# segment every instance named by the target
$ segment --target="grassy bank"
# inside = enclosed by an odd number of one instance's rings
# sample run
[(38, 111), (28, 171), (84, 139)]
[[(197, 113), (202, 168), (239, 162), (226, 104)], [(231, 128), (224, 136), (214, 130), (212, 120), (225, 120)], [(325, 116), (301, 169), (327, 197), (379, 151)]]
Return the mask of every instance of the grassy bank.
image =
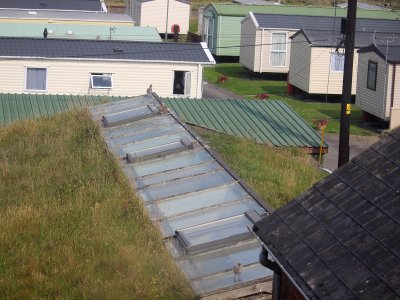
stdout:
[(0, 128), (0, 298), (27, 299), (53, 298), (68, 299), (80, 298), (99, 299), (193, 299), (192, 291), (163, 247), (161, 236), (148, 220), (139, 201), (128, 186), (112, 155), (108, 153), (96, 127), (85, 112), (74, 112), (34, 121), (20, 122)]
[(294, 150), (272, 148), (251, 142), (247, 140), (195, 127), (195, 129), (210, 146), (220, 154), (224, 161), (228, 163), (243, 180), (274, 208), (280, 207), (284, 204), (309, 188), (316, 182), (323, 178), (326, 175), (314, 167), (310, 162), (310, 156)]
[[(281, 100), (285, 102), (289, 105), (313, 127), (313, 120), (318, 119), (328, 119), (328, 126), (325, 132), (332, 133), (339, 133), (340, 107), (340, 103), (326, 103), (324, 98), (319, 101), (307, 99), (300, 99), (286, 95), (287, 85), (286, 81), (280, 80), (269, 80), (258, 77), (253, 73), (247, 70), (237, 63), (222, 63), (210, 68), (205, 68), (205, 79), (215, 84), (232, 91), (249, 99), (254, 99), (257, 94), (264, 93), (270, 94), (270, 100)], [(362, 111), (357, 108), (353, 105), (351, 118), (351, 134), (358, 135), (374, 135), (376, 133), (365, 127), (362, 120)], [(218, 83), (218, 77), (221, 75), (226, 75), (230, 78), (223, 84)]]

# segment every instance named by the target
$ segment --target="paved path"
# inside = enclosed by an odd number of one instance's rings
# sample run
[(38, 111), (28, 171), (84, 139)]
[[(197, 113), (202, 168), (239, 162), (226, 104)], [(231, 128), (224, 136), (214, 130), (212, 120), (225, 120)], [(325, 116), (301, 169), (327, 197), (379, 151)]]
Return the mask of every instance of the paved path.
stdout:
[(244, 97), (238, 95), (228, 90), (219, 87), (211, 83), (207, 82), (203, 82), (203, 98), (224, 99), (244, 99)]
[[(325, 157), (323, 166), (329, 170), (334, 171), (337, 167), (338, 156), (339, 140), (339, 134), (326, 134), (325, 142), (329, 144), (329, 149), (328, 153)], [(370, 147), (374, 143), (379, 140), (379, 136), (350, 136), (350, 159), (359, 154)], [(207, 82), (203, 83), (203, 98), (228, 99), (244, 99), (244, 98), (232, 92)]]
[[(339, 134), (326, 134), (326, 139), (324, 140), (328, 143), (329, 147), (328, 153), (325, 157), (323, 166), (328, 169), (332, 171), (337, 169), (338, 156), (339, 142)], [(371, 145), (379, 140), (379, 136), (357, 136), (351, 135), (349, 143), (350, 143), (350, 159), (356, 156), (362, 152), (370, 147)]]

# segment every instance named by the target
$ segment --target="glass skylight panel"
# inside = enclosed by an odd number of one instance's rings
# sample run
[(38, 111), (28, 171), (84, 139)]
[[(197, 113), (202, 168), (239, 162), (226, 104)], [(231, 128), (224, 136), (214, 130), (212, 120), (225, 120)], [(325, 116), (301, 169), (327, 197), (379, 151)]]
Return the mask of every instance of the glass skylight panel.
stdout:
[(180, 230), (176, 232), (178, 238), (185, 249), (190, 254), (206, 249), (209, 250), (226, 244), (229, 245), (240, 240), (243, 240), (247, 238), (251, 238), (252, 236), (247, 227), (253, 223), (243, 215), (233, 217), (224, 219), (213, 222)]
[(133, 123), (123, 124), (122, 125), (108, 128), (105, 129), (105, 134), (108, 138), (113, 139), (120, 137), (122, 135), (133, 133), (140, 133), (149, 131), (154, 130), (158, 128), (173, 127), (182, 127), (176, 123), (172, 117), (165, 115), (161, 115), (150, 118), (140, 120)]
[(170, 134), (172, 135), (167, 135), (156, 138), (140, 141), (134, 143), (126, 144), (120, 147), (118, 151), (119, 155), (122, 157), (126, 156), (127, 153), (139, 151), (155, 147), (172, 143), (177, 142), (178, 142), (184, 137), (189, 135), (177, 134)]
[(209, 207), (235, 202), (250, 197), (237, 183), (208, 190), (205, 190), (164, 200), (152, 205), (148, 205), (149, 212), (152, 219), (160, 219), (167, 218)]
[(184, 168), (173, 170), (144, 177), (139, 178), (136, 182), (136, 186), (140, 188), (146, 186), (163, 183), (166, 182), (182, 178), (211, 172), (223, 169), (217, 162), (212, 161), (207, 163), (191, 166)]
[(156, 128), (152, 130), (141, 132), (132, 131), (131, 133), (123, 135), (120, 135), (119, 137), (111, 139), (110, 143), (117, 145), (121, 145), (145, 140), (154, 138), (159, 137), (170, 134), (175, 134), (186, 135), (186, 131), (180, 126), (176, 125), (175, 126), (171, 126), (159, 128)]
[(158, 108), (154, 105), (148, 105), (144, 106), (115, 113), (107, 114), (103, 115), (103, 121), (106, 127), (112, 126), (119, 125), (124, 123), (131, 122), (145, 118), (155, 115), (159, 112)]
[[(192, 285), (194, 286), (195, 290), (198, 294), (203, 294), (208, 293), (214, 291), (218, 289), (226, 288), (234, 285), (233, 272), (232, 271), (224, 273), (202, 278), (192, 281)], [(240, 276), (241, 281), (240, 282), (241, 284), (255, 280), (272, 276), (272, 271), (271, 271), (259, 264), (257, 265), (253, 265), (248, 267), (244, 267), (242, 272)]]
[(173, 142), (141, 150), (127, 153), (127, 161), (130, 163), (134, 163), (140, 161), (148, 160), (168, 155), (189, 150), (189, 149), (193, 149), (194, 146), (193, 141), (187, 138), (183, 138), (179, 141)]
[(218, 171), (220, 172), (215, 172), (174, 181), (159, 185), (155, 185), (147, 187), (143, 190), (139, 191), (139, 193), (146, 202), (154, 201), (165, 198), (171, 197), (196, 191), (220, 186), (234, 181), (225, 171)]
[(188, 258), (179, 264), (184, 268), (186, 273), (192, 278), (208, 276), (213, 274), (232, 271), (233, 266), (239, 262), (243, 265), (251, 265), (259, 262), (259, 256), (261, 251), (261, 247), (258, 241), (254, 237), (254, 239), (241, 243), (235, 245), (231, 247), (224, 247), (218, 250), (203, 253), (186, 257)]
[(234, 216), (242, 214), (246, 211), (259, 208), (259, 204), (257, 204), (254, 200), (250, 199), (245, 200), (236, 202), (225, 205), (218, 207), (212, 207), (193, 213), (191, 213), (174, 218), (165, 220), (166, 221), (161, 222), (161, 227), (164, 237), (169, 237), (174, 235), (176, 230), (180, 230), (189, 227), (207, 223)]
[(139, 177), (154, 174), (177, 169), (206, 162), (209, 161), (214, 160), (207, 151), (203, 150), (194, 150), (196, 151), (191, 151), (161, 159), (157, 159), (152, 161), (137, 163), (133, 166), (135, 174)]

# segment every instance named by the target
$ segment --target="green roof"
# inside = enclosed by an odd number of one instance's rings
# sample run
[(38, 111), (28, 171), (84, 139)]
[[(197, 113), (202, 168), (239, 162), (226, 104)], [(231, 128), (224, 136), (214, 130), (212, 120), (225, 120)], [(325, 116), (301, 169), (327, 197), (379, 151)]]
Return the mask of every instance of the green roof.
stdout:
[[(106, 40), (110, 39), (110, 26), (89, 25), (69, 24), (32, 23), (0, 23), (0, 36), (7, 37), (43, 37), (44, 28), (47, 28), (48, 32), (48, 38), (60, 38), (83, 39), (101, 39)], [(147, 41), (161, 42), (161, 39), (155, 27), (120, 26), (116, 25), (112, 31), (111, 36), (111, 40)]]
[[(324, 16), (335, 16), (335, 9), (332, 7), (321, 7), (299, 6), (273, 5), (249, 5), (227, 4), (212, 3), (211, 4), (219, 15), (236, 16), (245, 16), (250, 12), (257, 13), (295, 15)], [(400, 19), (400, 12), (396, 11), (385, 11), (367, 10), (357, 9), (357, 17), (360, 18), (385, 19)], [(336, 8), (336, 15), (340, 17), (345, 17), (347, 14), (347, 9), (343, 8)]]
[(191, 124), (220, 132), (253, 140), (257, 142), (280, 147), (288, 146), (306, 148), (312, 148), (311, 151), (319, 149), (321, 139), (318, 133), (311, 127), (294, 111), (283, 101), (241, 100), (197, 99), (164, 99), (165, 103), (175, 111), (180, 118)]
[(0, 124), (4, 125), (13, 122), (21, 120), (30, 119), (48, 116), (61, 112), (76, 109), (80, 109), (88, 106), (95, 105), (110, 101), (116, 101), (126, 98), (124, 97), (94, 96), (90, 95), (83, 96), (61, 95), (24, 94), (0, 94)]

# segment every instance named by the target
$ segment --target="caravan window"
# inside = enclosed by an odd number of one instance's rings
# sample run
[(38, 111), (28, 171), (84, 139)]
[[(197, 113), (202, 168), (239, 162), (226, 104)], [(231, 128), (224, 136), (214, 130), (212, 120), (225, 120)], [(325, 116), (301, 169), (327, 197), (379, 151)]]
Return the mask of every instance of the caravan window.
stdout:
[(176, 95), (182, 95), (189, 96), (190, 94), (191, 73), (187, 71), (174, 71), (173, 90), (173, 94)]

